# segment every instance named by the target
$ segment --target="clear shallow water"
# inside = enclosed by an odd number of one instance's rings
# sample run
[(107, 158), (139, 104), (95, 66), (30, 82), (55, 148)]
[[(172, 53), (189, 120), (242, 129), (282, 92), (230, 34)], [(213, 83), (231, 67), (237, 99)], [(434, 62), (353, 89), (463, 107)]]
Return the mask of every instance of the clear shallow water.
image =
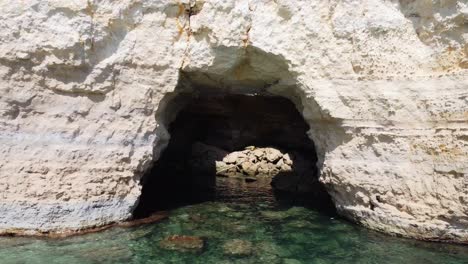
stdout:
[[(144, 226), (128, 228), (113, 228), (106, 231), (63, 239), (19, 238), (0, 237), (0, 264), (39, 263), (64, 263), (68, 264), (105, 263), (281, 263), (287, 264), (308, 263), (396, 263), (414, 264), (447, 263), (468, 264), (468, 246), (431, 243), (391, 237), (356, 226), (344, 220), (302, 207), (286, 207), (277, 205), (268, 193), (260, 191), (258, 196), (253, 195), (250, 189), (247, 193), (251, 196), (242, 195), (244, 188), (237, 192), (230, 186), (228, 195), (218, 199), (226, 202), (208, 202), (182, 207), (171, 211), (169, 218), (157, 223)], [(185, 253), (165, 250), (159, 247), (159, 242), (169, 235), (190, 235), (203, 237), (206, 241), (203, 253)], [(253, 255), (242, 257), (234, 257), (223, 254), (223, 243), (230, 239), (240, 239), (252, 242)]]
[[(236, 204), (207, 202), (201, 204), (183, 207), (172, 211), (169, 218), (161, 222), (145, 226), (132, 228), (114, 228), (103, 232), (64, 239), (0, 238), (0, 263), (138, 263), (323, 263), (468, 263), (468, 247), (436, 243), (428, 243), (391, 237), (370, 231), (339, 219), (333, 219), (302, 207), (282, 208), (273, 208), (267, 204)], [(165, 237), (174, 234), (203, 236), (206, 240), (205, 250), (201, 253), (180, 253), (159, 248), (159, 241)], [(234, 238), (246, 240), (253, 242), (253, 255), (245, 257), (232, 257), (223, 255), (222, 242)]]

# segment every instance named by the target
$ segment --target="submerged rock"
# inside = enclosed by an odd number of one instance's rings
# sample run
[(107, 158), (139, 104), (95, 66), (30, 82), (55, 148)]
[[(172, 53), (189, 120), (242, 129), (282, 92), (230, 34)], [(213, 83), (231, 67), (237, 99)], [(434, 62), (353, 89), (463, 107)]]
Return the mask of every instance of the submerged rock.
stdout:
[(236, 256), (248, 256), (254, 253), (252, 242), (246, 240), (236, 239), (226, 241), (223, 245), (223, 251), (225, 255)]
[(248, 233), (253, 231), (249, 225), (242, 224), (242, 221), (226, 221), (221, 224), (221, 225), (226, 232), (231, 233)]
[[(304, 263), (296, 259), (287, 258), (283, 260), (283, 264), (302, 264)], [(319, 261), (318, 263), (320, 263)]]
[(281, 220), (289, 217), (288, 213), (285, 211), (271, 211), (267, 210), (269, 211), (262, 211), (261, 214), (264, 217), (271, 220)]
[(200, 237), (194, 236), (175, 235), (164, 238), (160, 241), (159, 246), (164, 249), (169, 250), (173, 250), (181, 252), (185, 252), (198, 253), (203, 251), (204, 245), (204, 240)]
[(298, 219), (300, 220), (296, 220), (288, 221), (284, 224), (284, 227), (288, 228), (297, 229), (301, 229), (306, 228), (310, 229), (315, 227), (319, 227), (319, 225), (311, 223), (310, 221), (304, 220)]
[(294, 206), (296, 207), (292, 207), (287, 210), (282, 210), (278, 211), (274, 210), (266, 210), (261, 212), (262, 216), (268, 219), (275, 220), (280, 220), (285, 219), (291, 217), (298, 217), (300, 218), (305, 216), (310, 215), (310, 213), (308, 209), (303, 207), (298, 207)]
[(257, 250), (259, 254), (268, 255), (272, 255), (282, 257), (287, 257), (291, 255), (291, 251), (290, 253), (286, 248), (282, 247), (277, 244), (273, 242), (267, 241), (261, 241), (257, 246)]

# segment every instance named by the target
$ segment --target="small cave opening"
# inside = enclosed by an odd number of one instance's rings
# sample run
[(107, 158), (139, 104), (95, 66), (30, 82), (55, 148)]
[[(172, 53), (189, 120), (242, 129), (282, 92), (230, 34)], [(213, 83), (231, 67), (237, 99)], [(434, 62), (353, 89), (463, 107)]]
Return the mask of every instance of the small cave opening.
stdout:
[(186, 95), (177, 95), (179, 100), (172, 99), (172, 103), (183, 104), (168, 128), (171, 139), (160, 157), (142, 178), (142, 194), (138, 205), (133, 213), (134, 218), (145, 218), (156, 212), (208, 201), (215, 201), (248, 203), (266, 201), (280, 204), (308, 206), (329, 213), (334, 213), (335, 209), (332, 200), (322, 184), (318, 181), (317, 158), (314, 143), (307, 135), (309, 127), (292, 101), (284, 97), (268, 95), (224, 94), (192, 94)]

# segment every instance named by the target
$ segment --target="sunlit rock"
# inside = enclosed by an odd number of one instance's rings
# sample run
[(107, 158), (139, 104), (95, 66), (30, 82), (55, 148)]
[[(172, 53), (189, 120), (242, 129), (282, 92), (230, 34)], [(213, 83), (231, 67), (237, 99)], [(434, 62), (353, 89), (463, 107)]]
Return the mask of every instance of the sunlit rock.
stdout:
[(468, 242), (468, 130), (467, 93), (468, 87), (466, 1), (382, 1), (298, 1), (161, 1), (32, 1), (0, 1), (0, 223), (0, 233), (20, 233), (61, 232), (105, 225), (131, 218), (141, 194), (143, 176), (160, 156), (170, 137), (167, 128), (180, 109), (170, 107), (169, 102), (184, 92), (213, 92), (255, 95), (272, 94), (284, 97), (293, 102), (310, 127), (308, 135), (315, 143), (320, 180), (326, 187), (340, 214), (355, 222), (376, 230), (420, 239)]

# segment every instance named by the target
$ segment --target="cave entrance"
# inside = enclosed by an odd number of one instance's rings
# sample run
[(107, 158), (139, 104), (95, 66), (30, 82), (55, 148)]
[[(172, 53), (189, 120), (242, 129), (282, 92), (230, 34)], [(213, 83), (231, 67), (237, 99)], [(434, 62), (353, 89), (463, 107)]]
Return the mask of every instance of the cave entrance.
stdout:
[(292, 102), (284, 97), (274, 96), (255, 96), (235, 94), (191, 95), (171, 100), (179, 105), (182, 100), (183, 106), (169, 126), (170, 140), (165, 150), (155, 164), (142, 178), (143, 189), (139, 204), (133, 213), (136, 218), (146, 217), (159, 210), (166, 210), (185, 205), (214, 200), (248, 202), (271, 198), (278, 202), (292, 203), (311, 206), (324, 210), (334, 210), (333, 203), (324, 188), (318, 180), (318, 173), (316, 165), (317, 157), (314, 144), (307, 135), (309, 127)]

